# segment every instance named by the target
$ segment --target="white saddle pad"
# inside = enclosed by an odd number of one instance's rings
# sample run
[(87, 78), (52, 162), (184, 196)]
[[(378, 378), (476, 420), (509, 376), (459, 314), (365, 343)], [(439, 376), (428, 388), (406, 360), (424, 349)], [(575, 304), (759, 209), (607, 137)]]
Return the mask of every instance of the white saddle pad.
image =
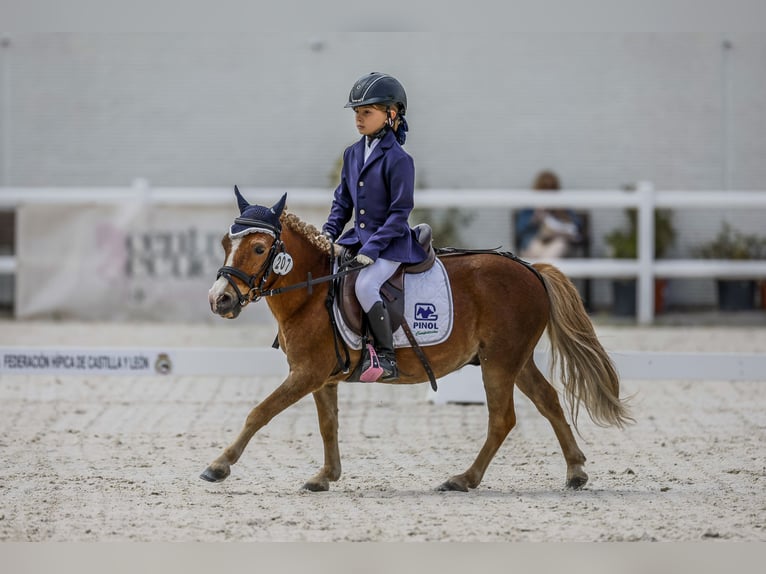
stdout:
[[(447, 339), (451, 333), (453, 322), (453, 303), (449, 278), (441, 261), (437, 258), (434, 264), (428, 271), (416, 274), (404, 274), (404, 318), (420, 346), (436, 345)], [(347, 345), (354, 349), (362, 349), (361, 337), (352, 332), (343, 319), (336, 300), (332, 309), (340, 331)], [(395, 347), (409, 347), (410, 343), (400, 326), (393, 334)]]

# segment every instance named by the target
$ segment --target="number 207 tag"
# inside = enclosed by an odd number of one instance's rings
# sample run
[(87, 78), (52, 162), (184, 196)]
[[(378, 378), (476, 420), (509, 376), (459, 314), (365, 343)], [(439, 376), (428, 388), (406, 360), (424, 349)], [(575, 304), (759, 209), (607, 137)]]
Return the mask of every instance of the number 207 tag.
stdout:
[(293, 267), (293, 260), (291, 256), (287, 253), (282, 252), (277, 254), (272, 265), (272, 268), (275, 273), (281, 275), (285, 275), (290, 272)]

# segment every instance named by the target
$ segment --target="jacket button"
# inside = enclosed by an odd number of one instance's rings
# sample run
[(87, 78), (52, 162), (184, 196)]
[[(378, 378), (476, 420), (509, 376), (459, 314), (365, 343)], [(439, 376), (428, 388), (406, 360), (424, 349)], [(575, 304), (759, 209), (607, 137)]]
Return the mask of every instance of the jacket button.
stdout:
[(366, 226), (364, 222), (363, 222), (359, 224), (359, 227), (362, 229), (364, 229)]
[(364, 182), (363, 181), (359, 181), (359, 186), (362, 187), (364, 186)]
[(363, 208), (359, 210), (359, 214), (362, 215), (364, 215), (366, 212), (367, 211)]

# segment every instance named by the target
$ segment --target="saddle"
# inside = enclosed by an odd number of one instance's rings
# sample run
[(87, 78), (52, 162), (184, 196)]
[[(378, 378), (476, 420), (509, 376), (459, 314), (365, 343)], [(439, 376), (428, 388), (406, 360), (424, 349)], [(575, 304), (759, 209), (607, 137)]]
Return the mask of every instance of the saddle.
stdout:
[[(427, 253), (426, 259), (422, 262), (410, 265), (401, 265), (394, 274), (381, 288), (381, 293), (389, 313), (392, 328), (393, 332), (402, 324), (404, 313), (404, 273), (416, 274), (427, 271), (433, 266), (436, 259), (436, 254), (432, 244), (432, 228), (426, 223), (421, 223), (413, 228), (420, 245)], [(341, 278), (338, 282), (336, 297), (337, 303), (342, 317), (347, 326), (357, 335), (363, 335), (363, 311), (355, 293), (355, 284), (359, 274), (353, 273)], [(340, 266), (354, 258), (355, 254), (345, 249), (338, 258)]]

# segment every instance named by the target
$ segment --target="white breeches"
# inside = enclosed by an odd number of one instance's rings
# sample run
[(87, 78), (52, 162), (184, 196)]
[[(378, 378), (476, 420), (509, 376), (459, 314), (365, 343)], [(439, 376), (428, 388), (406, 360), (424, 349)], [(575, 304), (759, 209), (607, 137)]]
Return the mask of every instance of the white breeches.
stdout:
[(373, 305), (377, 302), (381, 301), (380, 290), (382, 286), (396, 271), (401, 263), (379, 258), (375, 262), (360, 271), (355, 286), (355, 292), (358, 299), (364, 312), (368, 313)]

